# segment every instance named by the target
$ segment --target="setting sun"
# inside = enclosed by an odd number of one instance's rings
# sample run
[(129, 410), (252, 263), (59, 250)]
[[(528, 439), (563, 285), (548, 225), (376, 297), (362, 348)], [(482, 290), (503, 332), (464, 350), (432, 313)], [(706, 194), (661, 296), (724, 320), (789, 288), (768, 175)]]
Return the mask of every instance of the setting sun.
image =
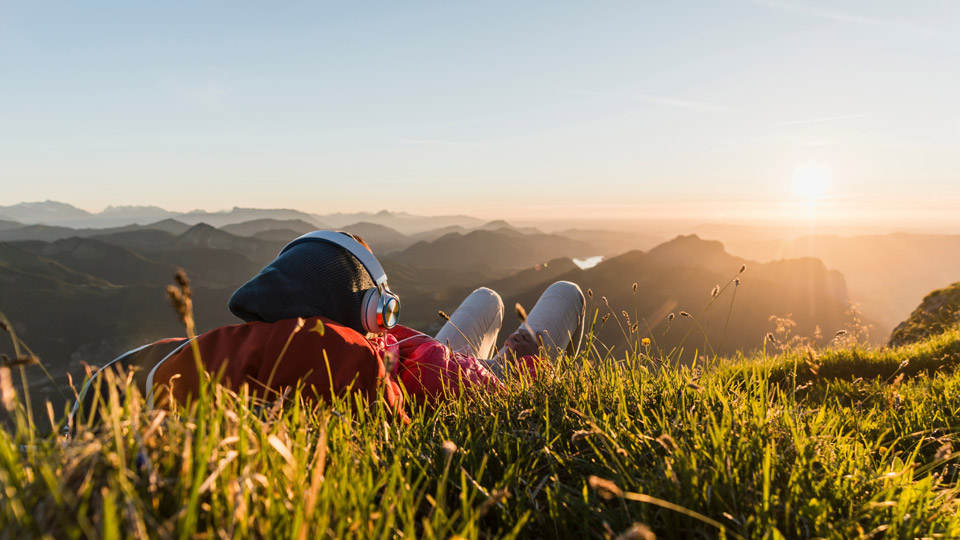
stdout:
[(792, 183), (794, 192), (799, 196), (809, 202), (813, 202), (825, 196), (833, 179), (832, 169), (825, 165), (814, 161), (810, 161), (797, 167), (792, 175)]

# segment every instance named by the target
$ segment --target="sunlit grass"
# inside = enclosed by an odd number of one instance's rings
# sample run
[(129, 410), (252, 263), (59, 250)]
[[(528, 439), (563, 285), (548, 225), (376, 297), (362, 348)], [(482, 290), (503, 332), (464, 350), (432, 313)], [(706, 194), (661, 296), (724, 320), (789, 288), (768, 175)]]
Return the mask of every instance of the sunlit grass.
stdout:
[(960, 376), (951, 370), (960, 360), (960, 331), (955, 330), (918, 344), (894, 350), (837, 349), (814, 355), (801, 352), (720, 361), (702, 370), (644, 361), (644, 344), (619, 360), (600, 360), (591, 346), (579, 358), (558, 358), (553, 373), (535, 382), (511, 381), (502, 392), (464, 396), (438, 408), (411, 410), (412, 423), (401, 424), (379, 404), (340, 402), (310, 406), (296, 399), (262, 408), (213, 384), (205, 386), (196, 404), (173, 411), (147, 411), (140, 396), (113, 392), (101, 427), (81, 427), (74, 438), (38, 434), (27, 422), (22, 401), (11, 401), (18, 420), (0, 434), (0, 537), (111, 538), (123, 537), (288, 538), (346, 537), (503, 538), (521, 537), (612, 538), (641, 523), (663, 538), (957, 537), (960, 533), (957, 480), (960, 443)]

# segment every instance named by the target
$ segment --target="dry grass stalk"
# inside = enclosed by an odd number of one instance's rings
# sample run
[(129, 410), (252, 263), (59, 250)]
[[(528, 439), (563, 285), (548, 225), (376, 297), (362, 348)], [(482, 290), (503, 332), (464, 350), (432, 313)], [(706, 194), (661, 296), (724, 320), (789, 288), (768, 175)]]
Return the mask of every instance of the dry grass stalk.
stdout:
[(610, 500), (614, 498), (621, 498), (623, 494), (622, 490), (612, 481), (592, 475), (588, 479), (589, 486), (597, 492), (598, 496), (606, 500)]
[(6, 411), (11, 414), (14, 412), (16, 405), (16, 392), (13, 386), (12, 379), (9, 367), (5, 365), (0, 367), (0, 399)]
[(642, 523), (634, 523), (631, 527), (613, 539), (616, 540), (656, 540), (656, 534), (646, 525)]
[(517, 314), (521, 321), (525, 323), (527, 319), (527, 312), (520, 303), (515, 303), (515, 309)]

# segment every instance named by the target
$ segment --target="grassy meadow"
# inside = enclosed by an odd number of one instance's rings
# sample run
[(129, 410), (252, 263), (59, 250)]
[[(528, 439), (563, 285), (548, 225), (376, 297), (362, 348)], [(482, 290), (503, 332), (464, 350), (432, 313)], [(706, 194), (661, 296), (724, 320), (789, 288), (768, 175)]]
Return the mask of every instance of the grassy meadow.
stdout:
[(588, 334), (577, 358), (555, 358), (553, 372), (535, 381), (512, 379), (501, 392), (467, 395), (437, 408), (413, 408), (409, 425), (396, 420), (378, 404), (340, 402), (310, 406), (293, 396), (265, 408), (208, 383), (196, 403), (173, 411), (146, 410), (141, 396), (113, 392), (101, 427), (79, 426), (77, 436), (67, 439), (31, 425), (45, 422), (61, 433), (62, 423), (52, 411), (28, 411), (12, 392), (12, 381), (25, 366), (0, 367), (4, 408), (17, 420), (0, 433), (0, 538), (643, 538), (960, 538), (960, 375), (952, 369), (960, 362), (960, 327), (901, 348), (872, 350), (838, 338), (818, 348), (769, 337), (765, 351), (683, 367), (672, 361), (678, 351), (661, 351), (632, 324), (616, 320), (593, 319), (594, 324), (622, 324), (635, 345), (628, 351), (608, 352)]

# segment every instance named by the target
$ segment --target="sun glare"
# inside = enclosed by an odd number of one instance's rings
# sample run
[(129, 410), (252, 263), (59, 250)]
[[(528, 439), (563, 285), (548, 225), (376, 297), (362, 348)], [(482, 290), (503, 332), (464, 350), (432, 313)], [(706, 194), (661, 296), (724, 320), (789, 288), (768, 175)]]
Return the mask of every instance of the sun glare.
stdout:
[(794, 192), (799, 196), (811, 203), (823, 197), (827, 192), (832, 181), (833, 177), (831, 169), (827, 166), (814, 161), (810, 161), (797, 167), (792, 175), (792, 181)]

